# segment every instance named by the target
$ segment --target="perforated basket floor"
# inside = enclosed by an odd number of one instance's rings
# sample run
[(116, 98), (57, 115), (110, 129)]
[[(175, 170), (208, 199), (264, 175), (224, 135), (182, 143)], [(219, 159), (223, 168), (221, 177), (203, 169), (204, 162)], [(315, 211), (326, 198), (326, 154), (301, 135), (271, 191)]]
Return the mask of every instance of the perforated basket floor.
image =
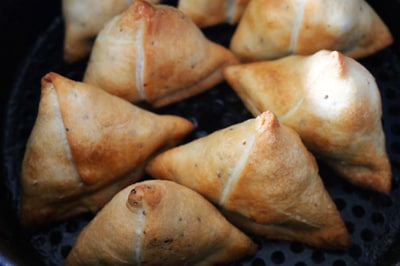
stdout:
[[(334, 175), (329, 169), (320, 163), (320, 174), (328, 191), (337, 205), (351, 235), (353, 244), (348, 251), (329, 251), (314, 249), (302, 244), (283, 241), (273, 241), (255, 237), (254, 240), (261, 246), (256, 255), (237, 262), (233, 265), (250, 265), (254, 266), (273, 265), (331, 265), (335, 266), (354, 265), (389, 265), (397, 245), (396, 239), (400, 228), (400, 193), (399, 189), (400, 149), (400, 53), (398, 46), (393, 46), (361, 61), (375, 77), (381, 92), (383, 107), (383, 122), (388, 151), (393, 169), (393, 189), (388, 196), (355, 187)], [(15, 211), (17, 212), (19, 200), (19, 182), (21, 163), (26, 142), (36, 117), (40, 93), (40, 78), (50, 70), (76, 80), (81, 80), (86, 62), (73, 65), (63, 64), (62, 56), (63, 22), (59, 16), (48, 29), (38, 40), (20, 73), (9, 103), (6, 125), (5, 144), (5, 157), (7, 168), (6, 184), (11, 193)], [(179, 103), (157, 110), (160, 113), (178, 114), (191, 120), (196, 126), (194, 133), (188, 137), (186, 141), (206, 135), (216, 130), (252, 117), (232, 90), (225, 82), (202, 94)], [(91, 215), (85, 215), (27, 235), (28, 240), (42, 259), (45, 265), (61, 265), (68, 253), (82, 227), (91, 219)], [(230, 34), (234, 31), (232, 27), (223, 25), (205, 31), (208, 37), (228, 46)]]

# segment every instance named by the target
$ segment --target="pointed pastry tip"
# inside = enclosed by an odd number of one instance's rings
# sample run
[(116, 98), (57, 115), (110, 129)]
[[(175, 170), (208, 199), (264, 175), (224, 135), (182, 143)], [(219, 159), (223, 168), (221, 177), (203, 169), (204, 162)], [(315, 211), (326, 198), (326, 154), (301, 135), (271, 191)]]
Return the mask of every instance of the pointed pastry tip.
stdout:
[(145, 203), (146, 203), (146, 205), (150, 207), (154, 207), (158, 205), (158, 204), (161, 200), (161, 193), (159, 189), (153, 184), (155, 182), (149, 182), (145, 183), (140, 183), (133, 187), (130, 192), (128, 196), (127, 203), (127, 207), (132, 210), (133, 209), (140, 207)]
[[(389, 195), (391, 190), (392, 182), (392, 177), (391, 172), (387, 170), (382, 167), (382, 169), (377, 170), (373, 173), (368, 176), (368, 178), (360, 179), (360, 181), (356, 180), (355, 184), (357, 185), (359, 181), (359, 185), (386, 195)], [(388, 164), (387, 162), (381, 162), (381, 165)], [(351, 175), (356, 177), (356, 174)]]
[(133, 4), (125, 11), (130, 14), (134, 17), (141, 18), (143, 17), (152, 15), (155, 11), (151, 3), (148, 2), (143, 0), (137, 0), (133, 2)]
[(143, 0), (136, 0), (133, 5), (138, 12), (142, 12), (149, 8), (151, 8), (152, 5), (148, 2)]
[(128, 195), (128, 198), (126, 203), (128, 208), (132, 210), (138, 208), (142, 207), (144, 202), (146, 201), (146, 190), (149, 190), (153, 189), (149, 185), (145, 186), (139, 183), (131, 189)]
[(47, 90), (51, 88), (55, 88), (57, 91), (57, 88), (66, 86), (67, 85), (72, 86), (71, 84), (75, 81), (70, 80), (63, 76), (57, 73), (53, 72), (48, 72), (48, 73), (44, 75), (41, 79), (41, 89), (42, 91)]
[(337, 51), (331, 51), (329, 55), (333, 68), (336, 72), (337, 76), (340, 77), (344, 75), (345, 69), (345, 57), (341, 52)]
[(271, 129), (278, 128), (280, 125), (279, 121), (275, 114), (273, 112), (268, 110), (260, 114), (256, 119), (258, 127), (258, 130), (262, 131), (267, 129)]
[(327, 243), (325, 247), (325, 248), (329, 249), (338, 250), (346, 250), (351, 247), (352, 243), (352, 240), (347, 230), (340, 234), (336, 234), (338, 235), (332, 239), (331, 243)]
[(127, 206), (129, 209), (136, 208), (142, 205), (143, 193), (143, 191), (138, 189), (134, 187), (134, 189), (133, 187), (128, 195), (127, 204)]
[(57, 91), (57, 88), (67, 86), (72, 86), (72, 85), (75, 81), (69, 79), (57, 73), (53, 72), (48, 72), (48, 73), (44, 75), (41, 79), (41, 91), (46, 90), (51, 87), (54, 87)]
[(237, 64), (232, 64), (234, 65), (229, 65), (224, 68), (222, 72), (225, 79), (227, 79), (234, 78), (240, 69), (241, 67), (241, 65)]
[[(191, 121), (185, 118), (177, 116), (169, 116), (172, 118), (171, 123), (173, 127), (172, 135), (170, 136), (173, 143), (178, 142), (188, 134), (193, 131), (195, 126), (194, 125)], [(167, 116), (166, 114), (165, 117)]]
[(42, 77), (41, 82), (42, 87), (45, 87), (47, 84), (52, 83), (53, 83), (53, 80), (59, 75), (53, 72), (50, 72), (46, 74)]

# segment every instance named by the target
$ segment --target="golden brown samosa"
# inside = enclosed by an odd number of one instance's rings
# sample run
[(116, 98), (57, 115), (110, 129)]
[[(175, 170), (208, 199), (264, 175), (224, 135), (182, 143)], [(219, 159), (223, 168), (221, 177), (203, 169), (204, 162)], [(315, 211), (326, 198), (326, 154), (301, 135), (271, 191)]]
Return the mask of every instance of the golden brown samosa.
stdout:
[(194, 23), (200, 27), (207, 27), (216, 25), (224, 23), (228, 23), (233, 25), (237, 23), (240, 19), (247, 5), (250, 0), (201, 0), (203, 1), (195, 0), (179, 0), (177, 8), (182, 11), (185, 15), (192, 19)]
[(231, 221), (239, 227), (251, 233), (264, 236), (273, 239), (282, 239), (302, 242), (320, 248), (345, 248), (349, 246), (350, 238), (339, 212), (326, 190), (318, 173), (318, 167), (315, 159), (310, 152), (306, 149), (297, 133), (289, 127), (280, 124), (273, 112), (264, 112), (260, 116), (226, 128), (183, 145), (175, 147), (158, 155), (147, 164), (146, 171), (155, 178), (173, 180), (198, 192), (219, 206)]
[(231, 40), (230, 49), (243, 61), (258, 61), (275, 59), (294, 54), (308, 55), (323, 49), (340, 51), (353, 58), (360, 58), (368, 56), (390, 45), (393, 41), (392, 34), (382, 20), (365, 0), (353, 0), (349, 1), (341, 0), (252, 0), (248, 5)]
[(49, 73), (42, 78), (42, 88), (38, 114), (27, 144), (22, 169), (22, 189), (21, 222), (24, 226), (31, 227), (62, 220), (86, 212), (96, 212), (119, 190), (141, 178), (144, 173), (144, 165), (150, 157), (161, 149), (175, 145), (194, 128), (192, 123), (181, 117), (165, 115), (157, 115), (139, 108), (96, 87), (71, 80), (55, 73)]
[(108, 23), (98, 35), (84, 77), (84, 82), (96, 85), (113, 94), (132, 102), (148, 101), (153, 107), (160, 107), (186, 98), (206, 90), (223, 81), (222, 71), (223, 67), (237, 62), (236, 57), (226, 48), (208, 40), (194, 23), (175, 7), (164, 5), (152, 5), (144, 1), (137, 0), (128, 9)]
[(213, 205), (197, 193), (174, 182), (157, 180), (149, 180), (132, 185), (122, 190), (111, 200), (81, 232), (66, 260), (65, 266), (80, 265), (195, 265), (201, 266), (214, 265), (235, 261), (247, 255), (252, 255), (256, 250), (256, 246), (251, 239), (228, 222), (217, 210)]
[(360, 186), (382, 192), (388, 193), (391, 186), (391, 166), (386, 152), (385, 139), (381, 121), (382, 111), (380, 93), (374, 78), (368, 70), (355, 60), (336, 51), (328, 51), (324, 50), (309, 56), (303, 56), (295, 55), (273, 61), (250, 63), (227, 68), (224, 73), (228, 82), (241, 98), (247, 107), (255, 116), (267, 110), (273, 111), (282, 123), (292, 127), (298, 132), (306, 146), (316, 155), (349, 181)]
[[(134, 0), (104, 0), (100, 1), (96, 0), (62, 0), (62, 11), (64, 22), (64, 60), (70, 64), (85, 58), (90, 54), (93, 44), (95, 38), (104, 25), (108, 21), (129, 7)], [(158, 0), (146, 0), (155, 4), (161, 2)]]

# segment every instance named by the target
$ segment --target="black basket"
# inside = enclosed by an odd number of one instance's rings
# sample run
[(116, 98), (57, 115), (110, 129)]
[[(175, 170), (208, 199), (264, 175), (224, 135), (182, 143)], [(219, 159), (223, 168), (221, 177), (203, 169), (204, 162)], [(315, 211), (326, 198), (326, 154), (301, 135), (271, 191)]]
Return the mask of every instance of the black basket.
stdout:
[[(383, 120), (387, 148), (393, 171), (393, 185), (389, 196), (356, 187), (335, 175), (328, 167), (319, 161), (320, 174), (327, 189), (337, 206), (351, 235), (353, 245), (347, 251), (330, 251), (315, 249), (301, 243), (282, 241), (274, 241), (252, 236), (253, 240), (261, 246), (256, 254), (233, 264), (258, 266), (269, 265), (330, 265), (334, 266), (355, 265), (391, 265), (397, 261), (398, 242), (397, 238), (400, 231), (400, 192), (399, 187), (400, 169), (400, 55), (399, 42), (371, 56), (360, 61), (375, 77), (382, 96)], [(63, 19), (59, 14), (44, 33), (38, 37), (34, 46), (19, 72), (7, 106), (3, 150), (6, 176), (3, 182), (7, 189), (6, 193), (12, 204), (10, 209), (15, 217), (18, 211), (20, 187), (19, 182), (21, 167), (25, 146), (36, 117), (40, 94), (40, 80), (43, 75), (51, 71), (58, 73), (75, 80), (81, 80), (87, 62), (83, 61), (72, 65), (65, 64), (62, 59), (63, 27)], [(241, 122), (252, 117), (240, 100), (227, 83), (221, 83), (213, 89), (181, 102), (153, 111), (160, 113), (176, 114), (189, 119), (196, 125), (195, 131), (184, 141), (189, 141), (230, 125)], [(46, 265), (61, 265), (68, 254), (79, 232), (90, 220), (93, 216), (88, 214), (30, 233), (21, 231), (18, 235), (21, 242), (25, 241), (28, 247), (40, 262)], [(397, 27), (399, 18), (391, 14), (400, 14), (400, 3), (393, 1), (390, 7), (370, 1), (372, 5), (388, 24), (396, 38), (400, 38)], [(235, 27), (226, 25), (204, 29), (205, 34), (213, 40), (227, 46)], [(8, 234), (2, 238), (11, 238)]]

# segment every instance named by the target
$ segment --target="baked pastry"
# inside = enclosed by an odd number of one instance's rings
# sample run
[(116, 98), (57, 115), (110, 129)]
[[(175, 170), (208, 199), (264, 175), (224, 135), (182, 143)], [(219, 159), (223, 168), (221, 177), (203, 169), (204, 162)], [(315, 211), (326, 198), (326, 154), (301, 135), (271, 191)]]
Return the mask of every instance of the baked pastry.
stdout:
[(65, 262), (65, 266), (80, 265), (198, 265), (214, 265), (231, 262), (256, 252), (256, 246), (251, 239), (228, 222), (217, 210), (213, 205), (197, 193), (185, 187), (170, 181), (150, 180), (132, 185), (122, 190), (111, 200), (81, 232)]
[(220, 207), (223, 212), (235, 225), (249, 233), (260, 235), (270, 239), (282, 239), (302, 242), (320, 248), (326, 248), (339, 249), (349, 247), (350, 238), (336, 206), (325, 189), (318, 173), (318, 167), (315, 159), (303, 144), (295, 131), (284, 125), (280, 125), (275, 115), (271, 112), (265, 112), (256, 118), (222, 129), (211, 134), (183, 145), (172, 148), (159, 154), (147, 163), (146, 170), (154, 178), (171, 180), (195, 190)]
[[(134, 0), (104, 0), (100, 1), (96, 0), (62, 0), (62, 11), (65, 29), (64, 36), (64, 60), (69, 63), (73, 63), (83, 59), (90, 55), (94, 40), (99, 31), (103, 28), (104, 24), (116, 15), (127, 9)], [(146, 0), (154, 4), (161, 2), (158, 0)]]
[(388, 46), (393, 42), (393, 38), (386, 25), (366, 1), (362, 0), (343, 1), (335, 0), (306, 0), (302, 1), (290, 0), (252, 0), (248, 5), (231, 40), (230, 49), (243, 61), (259, 61), (276, 59), (293, 54), (309, 55), (323, 49), (340, 51), (353, 58), (360, 58), (368, 56)]
[(236, 57), (226, 48), (208, 40), (194, 23), (175, 7), (164, 5), (152, 5), (144, 1), (137, 0), (128, 9), (108, 23), (98, 35), (84, 77), (84, 82), (96, 85), (113, 94), (132, 102), (146, 101), (154, 107), (160, 107), (183, 99), (206, 90), (223, 81), (223, 77), (221, 71), (223, 67), (237, 62)]
[(336, 51), (328, 51), (324, 50), (309, 56), (303, 56), (295, 55), (272, 61), (250, 63), (227, 68), (224, 73), (228, 82), (241, 98), (247, 107), (255, 116), (267, 110), (273, 111), (278, 117), (280, 122), (293, 128), (298, 132), (307, 148), (324, 161), (350, 182), (363, 187), (381, 192), (388, 193), (391, 187), (391, 169), (385, 146), (385, 137), (382, 126), (382, 110), (380, 93), (374, 78), (368, 70), (355, 60)]
[(191, 18), (194, 22), (194, 23), (200, 27), (206, 27), (213, 26), (218, 24), (227, 23), (234, 25), (239, 21), (247, 5), (250, 0), (203, 0), (202, 1), (196, 0), (179, 0), (177, 8), (182, 11), (185, 15)]
[(21, 223), (28, 228), (62, 220), (86, 212), (96, 212), (117, 192), (124, 187), (140, 179), (144, 173), (144, 165), (150, 157), (162, 149), (176, 144), (193, 129), (192, 123), (181, 117), (165, 115), (157, 115), (139, 108), (96, 87), (71, 80), (55, 73), (49, 73), (42, 78), (42, 90), (37, 118), (26, 147), (22, 168), (22, 184)]

